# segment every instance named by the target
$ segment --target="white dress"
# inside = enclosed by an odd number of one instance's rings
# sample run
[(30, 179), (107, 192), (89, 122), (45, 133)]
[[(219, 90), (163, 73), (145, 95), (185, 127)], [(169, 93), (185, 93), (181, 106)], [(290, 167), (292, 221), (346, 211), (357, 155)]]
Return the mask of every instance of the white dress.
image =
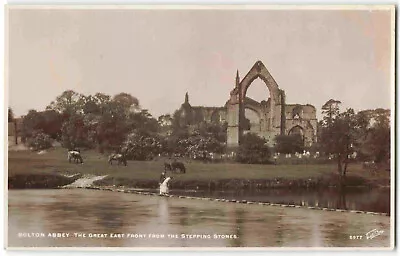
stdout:
[(170, 193), (169, 192), (168, 184), (171, 179), (172, 178), (168, 177), (163, 181), (164, 182), (160, 184), (160, 195), (166, 194)]

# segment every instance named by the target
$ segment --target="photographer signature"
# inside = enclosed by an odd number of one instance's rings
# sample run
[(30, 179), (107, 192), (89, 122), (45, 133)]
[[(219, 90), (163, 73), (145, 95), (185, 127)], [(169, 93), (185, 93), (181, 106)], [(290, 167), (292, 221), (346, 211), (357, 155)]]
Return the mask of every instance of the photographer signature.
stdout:
[(384, 233), (384, 231), (382, 230), (374, 229), (366, 233), (366, 238), (368, 239), (372, 239)]

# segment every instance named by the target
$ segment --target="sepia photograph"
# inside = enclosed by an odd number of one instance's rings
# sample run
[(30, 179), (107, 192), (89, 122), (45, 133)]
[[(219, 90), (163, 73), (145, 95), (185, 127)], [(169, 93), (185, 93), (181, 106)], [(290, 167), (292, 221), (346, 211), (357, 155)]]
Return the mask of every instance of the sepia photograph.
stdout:
[(8, 138), (5, 142), (5, 246), (7, 250), (61, 249), (162, 250), (246, 249), (251, 250), (394, 250), (395, 199), (394, 130), (395, 82), (395, 5), (389, 5), (224, 5), (5, 5), (5, 109), (8, 113), (8, 123), (4, 125)]

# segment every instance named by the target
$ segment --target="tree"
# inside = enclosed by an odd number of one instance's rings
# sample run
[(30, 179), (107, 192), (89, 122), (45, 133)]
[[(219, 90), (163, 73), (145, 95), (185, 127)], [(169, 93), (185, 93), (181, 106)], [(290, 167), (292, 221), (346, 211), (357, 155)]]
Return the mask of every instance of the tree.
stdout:
[(90, 147), (90, 144), (88, 140), (88, 130), (86, 126), (85, 125), (83, 117), (79, 115), (72, 115), (68, 120), (64, 121), (64, 122), (62, 126), (62, 135), (61, 140), (62, 146), (69, 149), (73, 149), (77, 147)]
[(285, 154), (292, 154), (298, 152), (302, 152), (304, 149), (304, 143), (302, 138), (301, 135), (297, 134), (294, 134), (290, 135), (279, 135), (275, 137), (276, 144), (275, 147), (276, 152), (277, 152)]
[(8, 111), (8, 122), (13, 122), (14, 120), (14, 115), (13, 111), (9, 106)]
[(260, 137), (252, 133), (248, 133), (242, 136), (241, 141), (237, 155), (237, 161), (242, 163), (255, 164), (263, 164), (270, 163), (271, 150), (267, 145), (267, 141), (263, 138)]
[(337, 163), (337, 170), (340, 180), (340, 185), (342, 185), (346, 176), (349, 160), (348, 156), (354, 152), (354, 147), (357, 143), (360, 136), (361, 126), (357, 121), (358, 121), (353, 109), (348, 109), (340, 114), (338, 103), (336, 106), (332, 107), (329, 112), (325, 112), (324, 120), (328, 121), (322, 124), (319, 142), (324, 152), (328, 154), (334, 155)]
[(203, 135), (201, 136), (207, 137), (211, 137), (222, 143), (226, 142), (227, 132), (227, 124), (226, 122), (222, 123), (211, 123), (201, 122), (195, 127), (194, 132), (196, 134)]
[(111, 96), (101, 93), (96, 93), (93, 97), (93, 99), (98, 107), (100, 111), (100, 114), (102, 114), (106, 111), (107, 107), (111, 100)]
[(323, 124), (328, 125), (331, 123), (332, 123), (333, 119), (339, 114), (339, 106), (341, 103), (340, 101), (332, 99), (329, 99), (322, 107), (322, 114), (324, 114), (323, 121), (322, 119)]
[(37, 110), (29, 110), (28, 114), (23, 118), (22, 126), (21, 129), (21, 133), (22, 141), (25, 142), (27, 138), (28, 138), (32, 137), (34, 133), (40, 131), (42, 132), (45, 125), (45, 120), (41, 113), (36, 111)]
[(77, 114), (79, 114), (83, 112), (83, 107), (85, 103), (85, 99), (84, 96), (76, 92), (71, 90), (66, 90), (68, 91), (65, 91), (46, 107), (47, 110), (53, 110), (59, 113), (65, 114), (66, 118), (67, 118), (72, 115)]
[(170, 114), (165, 114), (167, 115), (162, 115), (158, 117), (158, 121), (161, 127), (162, 126), (171, 126), (172, 124), (173, 119), (172, 118)]
[(40, 127), (43, 132), (48, 135), (53, 139), (59, 140), (61, 138), (62, 118), (61, 114), (53, 110), (45, 110), (47, 111), (40, 112), (40, 113), (43, 118), (43, 122), (42, 127)]
[(88, 95), (90, 96), (84, 96), (82, 97), (83, 103), (83, 112), (85, 115), (89, 114), (93, 114), (97, 115), (101, 113), (100, 111), (100, 107), (98, 103), (96, 98), (94, 96)]
[(123, 92), (118, 94), (113, 97), (113, 101), (118, 103), (122, 105), (123, 108), (126, 112), (127, 113), (136, 111), (140, 109), (139, 104), (139, 100), (131, 95)]
[(361, 153), (377, 163), (388, 161), (390, 158), (390, 110), (380, 109), (374, 110), (367, 110), (359, 112), (359, 119), (363, 119), (363, 135), (360, 141), (360, 149)]

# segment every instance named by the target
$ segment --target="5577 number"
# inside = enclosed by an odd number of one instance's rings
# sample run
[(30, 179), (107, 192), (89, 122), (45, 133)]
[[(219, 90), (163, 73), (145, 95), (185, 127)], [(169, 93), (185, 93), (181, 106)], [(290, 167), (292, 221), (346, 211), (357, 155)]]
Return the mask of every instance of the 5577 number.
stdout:
[(349, 239), (354, 240), (359, 240), (363, 239), (363, 236), (361, 235), (351, 235), (350, 234)]

